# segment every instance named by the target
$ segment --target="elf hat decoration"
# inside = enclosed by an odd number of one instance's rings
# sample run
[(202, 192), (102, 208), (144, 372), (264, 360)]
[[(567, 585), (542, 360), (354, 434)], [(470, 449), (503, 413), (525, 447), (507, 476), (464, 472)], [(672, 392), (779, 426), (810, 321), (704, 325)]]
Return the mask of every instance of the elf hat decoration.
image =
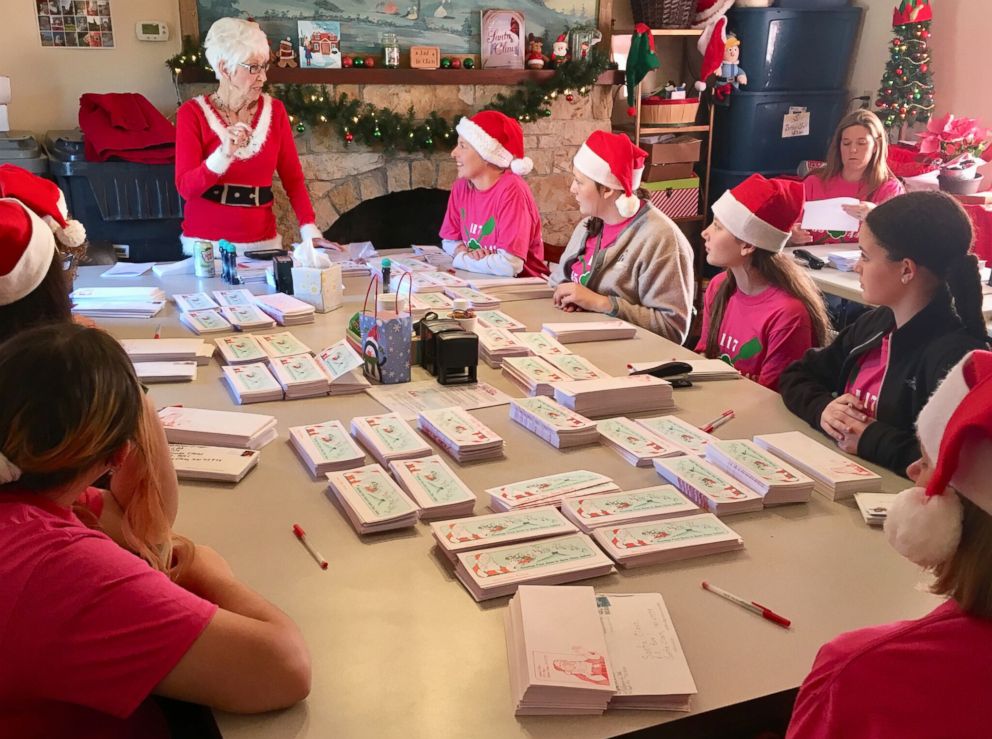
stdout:
[(628, 109), (627, 114), (632, 117), (636, 115), (635, 98), (639, 84), (650, 70), (660, 67), (660, 61), (656, 55), (653, 37), (648, 26), (640, 22), (635, 27), (626, 63), (626, 82)]
[(85, 227), (78, 221), (72, 220), (69, 216), (64, 195), (60, 188), (52, 182), (32, 174), (26, 170), (11, 164), (2, 164), (0, 168), (0, 197), (16, 199), (29, 208), (47, 224), (55, 235), (59, 242), (69, 247), (77, 247), (86, 241)]
[(725, 14), (732, 5), (734, 0), (698, 0), (696, 12), (693, 23), (693, 28), (702, 28), (703, 32), (697, 43), (697, 47), (703, 58), (700, 71), (700, 79), (694, 84), (697, 90), (702, 91), (706, 89), (706, 79), (720, 69), (723, 59), (727, 38), (726, 28), (727, 22)]
[(992, 515), (992, 410), (992, 351), (972, 351), (952, 368), (922, 409), (917, 420), (917, 431), (922, 450), (930, 462), (932, 473), (924, 488), (915, 486), (898, 494), (889, 509), (885, 524), (885, 532), (890, 543), (898, 552), (920, 566), (933, 567), (950, 558), (958, 547), (962, 531), (963, 508), (957, 493), (973, 502), (987, 514)]
[(457, 133), (473, 147), (482, 159), (503, 169), (509, 168), (517, 175), (527, 175), (533, 168), (533, 161), (524, 154), (523, 132), (519, 122), (497, 111), (484, 110), (471, 117), (462, 117), (456, 126)]
[(640, 207), (640, 201), (634, 193), (640, 185), (648, 153), (633, 144), (626, 135), (597, 130), (590, 135), (575, 156), (572, 162), (577, 170), (594, 181), (621, 193), (616, 200), (616, 206), (621, 216), (628, 218), (634, 215)]
[(29, 295), (41, 284), (52, 265), (55, 248), (55, 240), (49, 227), (27, 206), (14, 198), (0, 198), (0, 305), (9, 305)]
[(712, 206), (714, 217), (738, 239), (761, 249), (775, 253), (780, 252), (790, 237), (792, 228), (801, 215), (804, 204), (804, 188), (800, 182), (777, 179), (767, 179), (759, 174), (753, 174), (740, 184), (724, 193)]

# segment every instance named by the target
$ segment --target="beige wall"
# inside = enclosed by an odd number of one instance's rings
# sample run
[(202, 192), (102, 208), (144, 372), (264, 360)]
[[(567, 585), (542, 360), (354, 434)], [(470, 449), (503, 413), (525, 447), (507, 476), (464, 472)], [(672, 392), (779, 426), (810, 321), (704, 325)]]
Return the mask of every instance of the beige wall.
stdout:
[[(9, 113), (11, 127), (41, 134), (48, 130), (77, 127), (79, 95), (88, 92), (140, 92), (167, 116), (173, 116), (176, 105), (176, 94), (164, 62), (180, 50), (179, 13), (177, 0), (111, 0), (111, 11), (116, 47), (106, 50), (60, 49), (40, 46), (34, 0), (0, 0), (2, 20), (0, 24), (0, 74), (11, 77), (12, 97)], [(167, 42), (138, 42), (133, 29), (138, 20), (161, 20), (169, 25), (171, 39)]]

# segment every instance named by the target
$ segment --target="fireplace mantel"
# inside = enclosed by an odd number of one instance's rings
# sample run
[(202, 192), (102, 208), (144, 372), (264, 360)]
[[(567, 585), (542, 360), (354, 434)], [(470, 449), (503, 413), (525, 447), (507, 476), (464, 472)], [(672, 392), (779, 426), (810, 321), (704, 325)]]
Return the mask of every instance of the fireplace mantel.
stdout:
[[(441, 69), (437, 70), (368, 68), (360, 69), (312, 69), (271, 67), (267, 75), (268, 82), (278, 84), (380, 85), (516, 85), (526, 81), (543, 82), (551, 79), (555, 73), (551, 70), (509, 70), (505, 69), (467, 70)], [(209, 83), (214, 81), (214, 74), (201, 70), (190, 69), (183, 72), (180, 79), (181, 83)], [(612, 85), (623, 84), (623, 73), (616, 70), (607, 70), (598, 77), (596, 85)]]

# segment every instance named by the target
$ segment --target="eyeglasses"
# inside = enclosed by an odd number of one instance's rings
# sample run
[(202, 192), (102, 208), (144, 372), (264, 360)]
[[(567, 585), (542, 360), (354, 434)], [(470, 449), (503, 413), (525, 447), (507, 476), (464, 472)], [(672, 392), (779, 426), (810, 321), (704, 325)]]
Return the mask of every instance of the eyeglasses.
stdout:
[(267, 62), (263, 64), (250, 64), (243, 62), (237, 64), (246, 69), (252, 75), (257, 75), (264, 72), (267, 72), (271, 64)]

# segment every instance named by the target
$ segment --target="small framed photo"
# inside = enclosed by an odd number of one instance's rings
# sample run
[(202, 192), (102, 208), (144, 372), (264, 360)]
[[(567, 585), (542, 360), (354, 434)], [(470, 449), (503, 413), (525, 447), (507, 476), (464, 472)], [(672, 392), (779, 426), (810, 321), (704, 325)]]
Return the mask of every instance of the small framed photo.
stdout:
[(481, 10), (481, 54), (482, 68), (499, 69), (525, 69), (525, 37), (524, 16), (522, 12), (511, 10), (491, 10)]

